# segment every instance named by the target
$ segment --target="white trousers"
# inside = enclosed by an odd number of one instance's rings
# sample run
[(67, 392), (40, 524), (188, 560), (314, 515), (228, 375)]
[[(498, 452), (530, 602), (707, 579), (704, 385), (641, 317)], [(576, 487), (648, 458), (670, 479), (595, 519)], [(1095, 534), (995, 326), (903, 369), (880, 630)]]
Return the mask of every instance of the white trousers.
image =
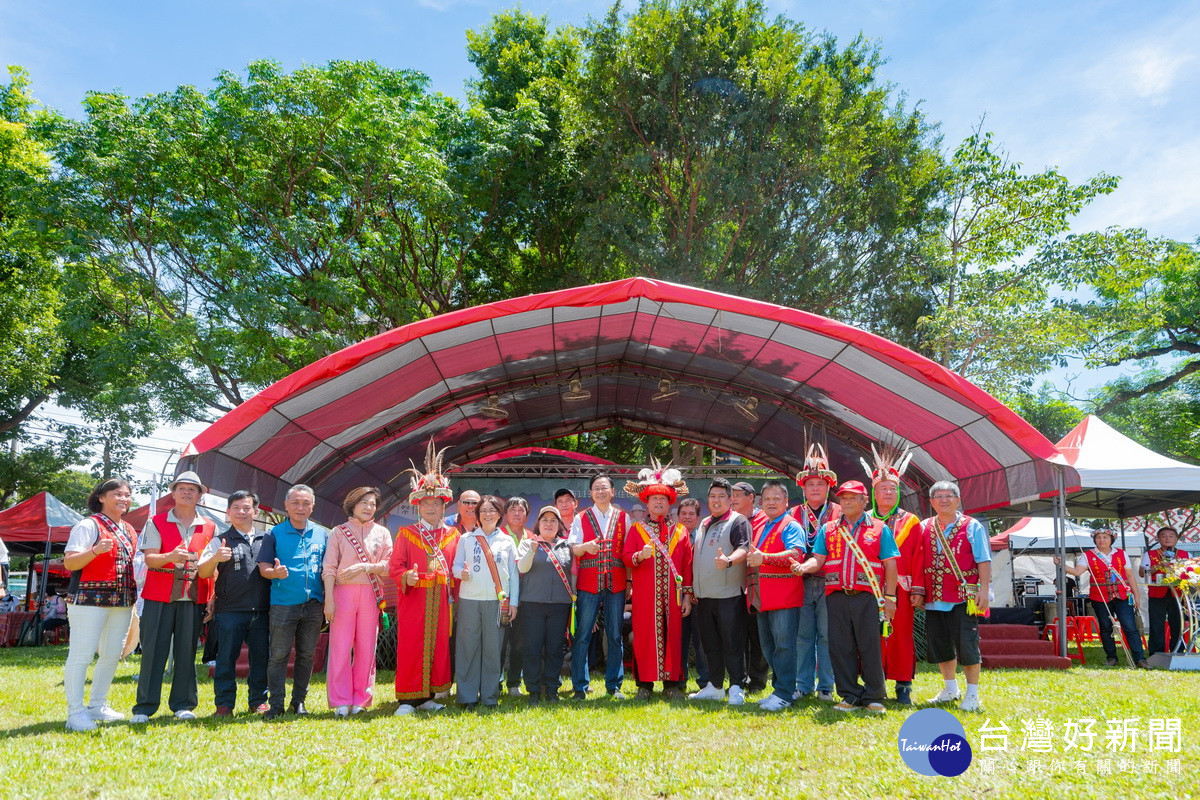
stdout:
[(92, 688), (89, 706), (98, 708), (104, 706), (123, 649), (130, 622), (132, 606), (111, 608), (68, 604), (68, 614), (71, 628), (69, 650), (64, 669), (64, 683), (69, 715), (84, 711), (84, 687), (87, 669), (96, 653), (100, 653), (92, 677)]

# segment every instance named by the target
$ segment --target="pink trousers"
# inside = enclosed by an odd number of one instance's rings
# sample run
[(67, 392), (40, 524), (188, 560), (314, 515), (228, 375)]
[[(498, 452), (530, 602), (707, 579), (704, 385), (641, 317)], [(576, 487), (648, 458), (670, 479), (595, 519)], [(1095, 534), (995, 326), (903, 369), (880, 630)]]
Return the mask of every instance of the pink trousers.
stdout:
[(369, 584), (346, 584), (334, 586), (335, 613), (330, 627), (329, 648), (327, 666), (327, 692), (330, 709), (342, 706), (370, 706), (374, 693), (376, 650), (379, 620), (379, 610), (372, 588)]

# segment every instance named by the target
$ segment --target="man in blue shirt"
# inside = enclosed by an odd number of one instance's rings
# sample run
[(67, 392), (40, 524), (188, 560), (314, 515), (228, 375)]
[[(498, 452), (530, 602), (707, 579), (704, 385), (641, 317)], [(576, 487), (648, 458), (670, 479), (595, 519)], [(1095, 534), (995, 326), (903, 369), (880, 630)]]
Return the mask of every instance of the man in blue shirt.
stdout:
[(288, 492), (284, 502), (288, 517), (265, 535), (259, 554), (258, 568), (262, 575), (271, 580), (270, 631), (270, 652), (267, 675), (270, 708), (263, 717), (269, 720), (283, 715), (286, 690), (287, 662), (294, 643), (296, 652), (293, 670), (293, 689), (290, 710), (297, 714), (306, 714), (305, 700), (311, 675), (316, 647), (324, 621), (324, 592), (321, 575), (326, 543), (326, 534), (309, 521), (315, 505), (315, 495), (310, 487), (297, 483)]

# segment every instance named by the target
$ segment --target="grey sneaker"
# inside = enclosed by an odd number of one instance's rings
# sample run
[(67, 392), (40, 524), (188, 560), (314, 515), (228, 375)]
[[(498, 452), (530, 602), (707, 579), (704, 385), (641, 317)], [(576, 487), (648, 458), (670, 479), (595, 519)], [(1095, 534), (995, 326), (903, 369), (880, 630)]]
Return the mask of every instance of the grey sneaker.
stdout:
[(175, 717), (180, 720), (187, 721), (191, 721), (196, 719), (196, 715), (191, 710), (183, 709), (175, 712)]

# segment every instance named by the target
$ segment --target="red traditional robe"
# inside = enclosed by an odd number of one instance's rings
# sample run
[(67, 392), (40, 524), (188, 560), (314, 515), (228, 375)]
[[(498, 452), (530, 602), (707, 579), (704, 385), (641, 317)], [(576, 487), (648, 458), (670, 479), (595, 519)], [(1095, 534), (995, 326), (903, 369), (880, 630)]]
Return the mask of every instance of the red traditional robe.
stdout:
[(897, 507), (894, 513), (884, 521), (893, 532), (901, 556), (896, 560), (898, 570), (896, 612), (892, 622), (893, 630), (891, 636), (883, 639), (882, 656), (886, 679), (912, 682), (915, 672), (914, 611), (911, 599), (912, 575), (922, 562), (919, 551), (922, 539), (920, 535), (920, 519), (913, 514)]
[[(389, 574), (398, 587), (397, 618), (396, 698), (401, 701), (424, 699), (450, 688), (452, 680), (450, 644), (452, 579), (450, 575), (459, 534), (455, 527), (442, 527), (428, 531), (418, 523), (398, 530), (389, 564)], [(408, 586), (404, 574), (413, 566), (419, 575), (416, 586)]]
[[(632, 606), (633, 644), (638, 680), (649, 682), (684, 679), (685, 673), (681, 662), (682, 596), (692, 592), (692, 548), (687, 529), (681, 524), (671, 525), (668, 519), (634, 524), (627, 533), (622, 556), (624, 562), (632, 571)], [(634, 565), (633, 556), (652, 540), (660, 543), (663, 548), (655, 547), (652, 557)], [(667, 551), (670, 560), (662, 554), (662, 548)], [(683, 579), (681, 583), (676, 582), (676, 574)]]

